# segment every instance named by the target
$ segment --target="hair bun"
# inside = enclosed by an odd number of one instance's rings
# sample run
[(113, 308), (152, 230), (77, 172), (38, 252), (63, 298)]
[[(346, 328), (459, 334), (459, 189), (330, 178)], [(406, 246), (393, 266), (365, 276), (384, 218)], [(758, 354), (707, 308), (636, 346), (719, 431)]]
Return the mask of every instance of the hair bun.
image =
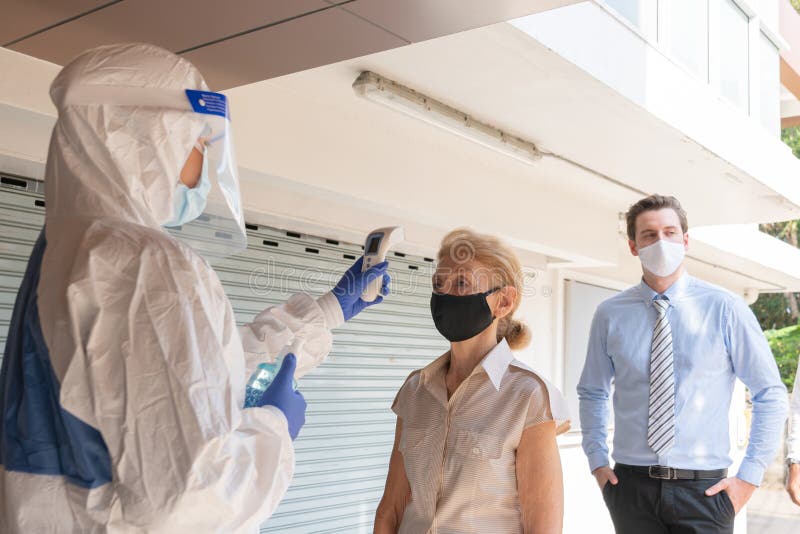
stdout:
[(501, 333), (500, 327), (498, 330), (498, 341), (503, 338), (505, 338), (511, 349), (522, 349), (526, 347), (530, 344), (532, 336), (531, 332), (527, 325), (515, 319), (511, 319), (506, 322), (506, 326)]

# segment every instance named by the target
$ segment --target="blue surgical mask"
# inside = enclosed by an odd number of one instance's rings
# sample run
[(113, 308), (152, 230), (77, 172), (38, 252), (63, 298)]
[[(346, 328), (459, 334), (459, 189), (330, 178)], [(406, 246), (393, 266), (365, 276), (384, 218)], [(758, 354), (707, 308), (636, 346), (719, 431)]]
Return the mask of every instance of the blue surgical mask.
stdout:
[(201, 175), (199, 181), (194, 188), (190, 188), (179, 181), (173, 196), (173, 218), (163, 225), (166, 227), (176, 227), (187, 223), (197, 218), (205, 209), (209, 192), (211, 188), (211, 184), (208, 174), (207, 157), (206, 148), (202, 146), (203, 160)]

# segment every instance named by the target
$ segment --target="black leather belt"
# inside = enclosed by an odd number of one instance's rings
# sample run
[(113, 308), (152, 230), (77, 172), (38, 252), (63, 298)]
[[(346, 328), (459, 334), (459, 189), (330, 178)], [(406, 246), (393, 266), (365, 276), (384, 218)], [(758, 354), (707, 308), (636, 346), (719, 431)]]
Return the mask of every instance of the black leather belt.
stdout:
[(680, 469), (663, 466), (635, 466), (616, 463), (615, 469), (620, 468), (649, 476), (650, 478), (666, 480), (688, 480), (717, 479), (726, 478), (728, 473), (727, 469), (710, 470), (696, 470)]

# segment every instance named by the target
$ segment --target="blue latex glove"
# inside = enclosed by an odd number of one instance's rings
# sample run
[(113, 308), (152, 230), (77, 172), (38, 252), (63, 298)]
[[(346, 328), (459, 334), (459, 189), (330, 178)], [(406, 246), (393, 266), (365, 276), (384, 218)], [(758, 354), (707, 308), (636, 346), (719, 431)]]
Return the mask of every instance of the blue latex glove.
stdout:
[[(362, 268), (364, 257), (362, 256), (347, 270), (332, 291), (336, 297), (342, 309), (345, 321), (349, 320), (367, 307), (382, 302), (384, 296), (388, 295), (391, 278), (387, 273), (388, 267), (388, 261), (376, 264), (362, 274)], [(370, 282), (379, 277), (383, 278), (382, 287), (380, 292), (383, 296), (378, 296), (375, 301), (367, 302), (361, 299), (361, 295)]]
[(290, 353), (285, 356), (280, 369), (272, 382), (263, 393), (261, 400), (261, 405), (273, 405), (282, 411), (287, 419), (290, 436), (294, 441), (305, 422), (306, 402), (301, 392), (293, 390), (293, 379), (296, 366), (296, 356)]

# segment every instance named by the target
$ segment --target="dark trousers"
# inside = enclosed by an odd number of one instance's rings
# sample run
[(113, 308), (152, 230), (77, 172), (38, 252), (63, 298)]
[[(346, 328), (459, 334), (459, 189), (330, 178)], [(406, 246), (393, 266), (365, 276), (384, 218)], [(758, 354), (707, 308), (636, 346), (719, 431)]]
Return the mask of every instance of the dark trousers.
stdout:
[(732, 534), (735, 515), (733, 505), (724, 491), (712, 496), (705, 496), (705, 490), (717, 483), (720, 479), (692, 480), (663, 480), (651, 478), (647, 475), (617, 466), (614, 470), (619, 482), (616, 486), (608, 482), (603, 489), (603, 496), (610, 513), (617, 534)]

